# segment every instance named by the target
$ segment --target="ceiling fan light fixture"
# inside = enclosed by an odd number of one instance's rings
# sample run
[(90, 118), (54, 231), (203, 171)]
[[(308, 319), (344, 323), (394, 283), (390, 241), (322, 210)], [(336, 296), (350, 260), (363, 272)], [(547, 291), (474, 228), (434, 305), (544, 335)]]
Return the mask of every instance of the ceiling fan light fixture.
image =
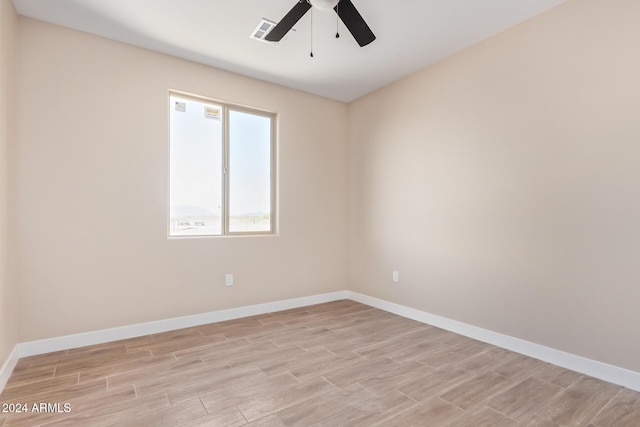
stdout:
[(330, 10), (334, 8), (339, 2), (341, 0), (308, 0), (311, 5), (321, 10)]

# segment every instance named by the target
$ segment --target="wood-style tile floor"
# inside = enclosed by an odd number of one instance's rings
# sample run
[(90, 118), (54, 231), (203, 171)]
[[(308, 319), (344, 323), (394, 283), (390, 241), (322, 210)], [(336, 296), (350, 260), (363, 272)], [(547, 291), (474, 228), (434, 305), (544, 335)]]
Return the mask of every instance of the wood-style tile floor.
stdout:
[[(640, 426), (640, 397), (639, 393), (351, 301), (341, 301), (77, 349), (21, 359), (0, 398), (2, 404), (26, 404), (30, 412), (34, 403), (58, 403), (60, 412), (0, 413), (0, 426), (230, 426), (453, 426), (457, 427), (544, 426)], [(70, 412), (65, 412), (64, 404), (70, 404)]]

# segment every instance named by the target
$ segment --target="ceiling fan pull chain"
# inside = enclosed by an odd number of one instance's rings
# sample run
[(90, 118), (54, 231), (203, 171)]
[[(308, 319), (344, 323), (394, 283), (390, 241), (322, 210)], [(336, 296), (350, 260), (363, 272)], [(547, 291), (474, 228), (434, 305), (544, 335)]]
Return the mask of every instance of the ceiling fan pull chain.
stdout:
[(310, 38), (310, 47), (311, 45), (310, 53), (310, 57), (313, 58), (314, 57), (313, 50), (313, 9), (311, 9), (310, 14), (311, 12), (310, 18), (311, 22), (310, 29), (311, 27)]
[(336, 33), (335, 37), (338, 38), (340, 38), (339, 29), (339, 4), (340, 6), (339, 2), (336, 6)]

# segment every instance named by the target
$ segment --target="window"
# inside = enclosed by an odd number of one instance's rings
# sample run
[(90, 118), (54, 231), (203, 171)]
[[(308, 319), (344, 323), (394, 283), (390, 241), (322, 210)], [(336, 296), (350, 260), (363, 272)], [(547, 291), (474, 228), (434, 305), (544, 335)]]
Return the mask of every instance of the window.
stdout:
[(275, 114), (229, 105), (171, 92), (170, 97), (170, 195), (169, 236), (214, 236), (236, 234), (274, 234), (274, 154)]

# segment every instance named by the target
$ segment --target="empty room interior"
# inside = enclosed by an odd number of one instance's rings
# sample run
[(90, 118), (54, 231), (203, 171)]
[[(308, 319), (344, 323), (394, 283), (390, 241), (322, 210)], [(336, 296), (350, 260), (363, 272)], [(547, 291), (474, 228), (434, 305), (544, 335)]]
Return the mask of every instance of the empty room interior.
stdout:
[(308, 0), (108, 0), (0, 0), (0, 426), (593, 426), (640, 426), (640, 2), (636, 0), (462, 0), (458, 1)]

